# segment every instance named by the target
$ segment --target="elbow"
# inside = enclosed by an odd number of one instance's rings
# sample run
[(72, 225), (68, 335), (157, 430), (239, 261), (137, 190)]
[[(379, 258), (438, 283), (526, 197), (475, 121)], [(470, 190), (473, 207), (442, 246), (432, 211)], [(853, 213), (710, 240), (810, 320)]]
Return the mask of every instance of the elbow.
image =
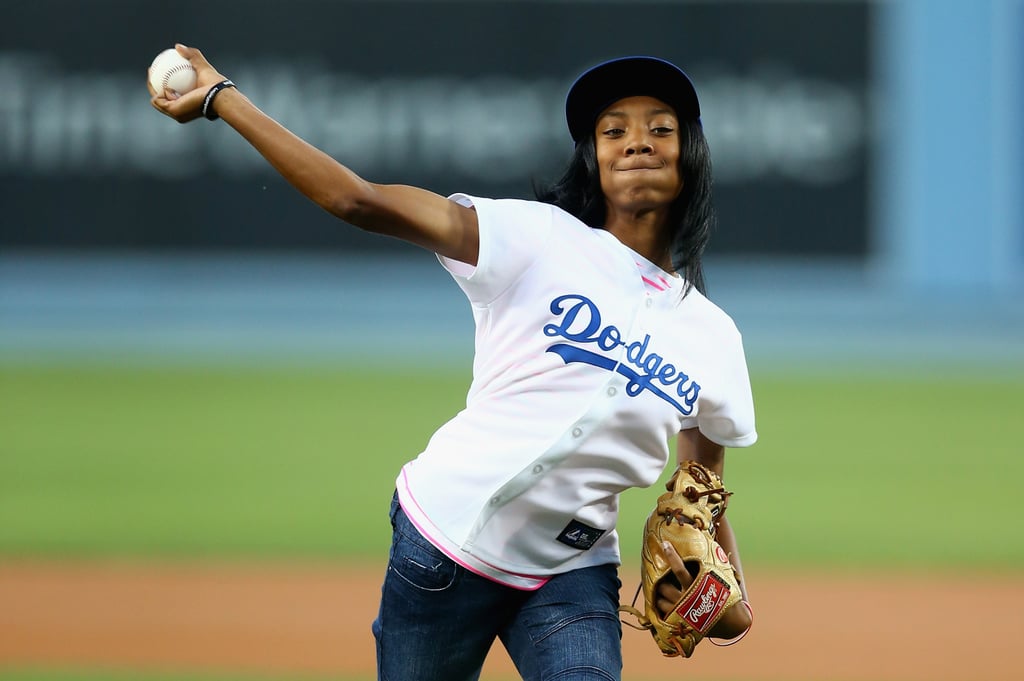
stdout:
[(359, 226), (359, 216), (365, 212), (363, 205), (359, 200), (347, 195), (331, 196), (318, 203), (328, 212), (332, 215), (341, 220), (352, 225)]
[(373, 221), (374, 210), (373, 191), (369, 185), (363, 184), (354, 190), (340, 191), (326, 195), (317, 202), (328, 212), (338, 218), (352, 225), (369, 231), (373, 231), (370, 226)]

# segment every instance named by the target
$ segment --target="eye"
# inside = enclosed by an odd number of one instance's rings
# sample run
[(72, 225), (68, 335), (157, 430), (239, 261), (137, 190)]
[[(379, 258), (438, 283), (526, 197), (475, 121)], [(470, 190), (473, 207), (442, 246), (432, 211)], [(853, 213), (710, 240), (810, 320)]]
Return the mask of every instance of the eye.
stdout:
[(620, 128), (616, 128), (612, 127), (604, 130), (602, 134), (607, 137), (618, 137), (624, 134), (624, 130)]
[(657, 135), (661, 136), (665, 136), (670, 135), (675, 131), (673, 127), (667, 126), (656, 126), (652, 128), (652, 132)]

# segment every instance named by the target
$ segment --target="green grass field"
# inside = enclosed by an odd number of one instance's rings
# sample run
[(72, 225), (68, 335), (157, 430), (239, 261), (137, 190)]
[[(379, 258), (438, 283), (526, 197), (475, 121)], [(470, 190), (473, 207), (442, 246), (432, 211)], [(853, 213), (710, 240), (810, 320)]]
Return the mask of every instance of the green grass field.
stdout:
[[(385, 511), (399, 466), (421, 449), (435, 427), (462, 407), (468, 375), (389, 373), (366, 369), (145, 368), (118, 366), (0, 366), (0, 560), (27, 557), (63, 559), (122, 556), (156, 559), (315, 559), (383, 561), (389, 537)], [(1024, 542), (1017, 527), (1024, 514), (1024, 499), (1016, 490), (1024, 471), (1021, 442), (1024, 382), (1021, 376), (947, 380), (938, 374), (889, 375), (878, 370), (849, 376), (753, 375), (761, 439), (753, 448), (729, 453), (726, 480), (736, 492), (729, 513), (739, 534), (746, 568), (781, 568), (793, 563), (819, 570), (957, 571), (966, 567), (1017, 573), (1024, 567)], [(272, 681), (281, 677), (84, 669), (0, 668), (0, 681)], [(626, 561), (637, 555), (641, 525), (661, 487), (624, 494), (621, 527)], [(333, 681), (366, 681), (370, 679), (331, 677)]]
[[(386, 511), (394, 479), (402, 464), (421, 449), (435, 427), (462, 407), (468, 375), (392, 373), (364, 369), (241, 369), (0, 366), (0, 555), (65, 557), (96, 556), (382, 559), (388, 540)], [(760, 440), (754, 447), (729, 453), (726, 480), (736, 492), (730, 511), (747, 564), (782, 566), (794, 561), (829, 568), (867, 568), (882, 560), (890, 567), (950, 569), (976, 564), (980, 555), (993, 570), (1017, 570), (1024, 566), (1024, 540), (1016, 527), (1024, 512), (1024, 498), (1016, 491), (1024, 470), (1020, 415), (1024, 410), (1024, 381), (1007, 379), (951, 380), (934, 375), (888, 376), (880, 371), (858, 378), (753, 376)], [(661, 487), (628, 492), (623, 498), (623, 549), (627, 559), (637, 551), (640, 526)]]

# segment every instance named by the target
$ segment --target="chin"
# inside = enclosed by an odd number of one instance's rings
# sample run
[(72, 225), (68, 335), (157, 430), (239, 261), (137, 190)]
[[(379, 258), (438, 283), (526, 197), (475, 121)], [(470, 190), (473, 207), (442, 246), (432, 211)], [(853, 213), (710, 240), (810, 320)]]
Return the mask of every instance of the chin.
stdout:
[(675, 195), (668, 192), (656, 191), (648, 188), (644, 188), (626, 195), (623, 199), (623, 205), (639, 210), (658, 208), (666, 206), (672, 203), (675, 199)]

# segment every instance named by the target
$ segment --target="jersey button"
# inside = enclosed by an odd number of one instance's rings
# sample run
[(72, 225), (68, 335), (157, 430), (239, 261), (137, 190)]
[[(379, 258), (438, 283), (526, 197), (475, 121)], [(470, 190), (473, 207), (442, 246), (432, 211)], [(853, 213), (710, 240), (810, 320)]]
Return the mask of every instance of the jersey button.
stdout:
[(538, 464), (534, 466), (532, 470), (533, 474), (540, 474), (543, 470), (543, 466), (539, 464)]
[(617, 389), (613, 386), (607, 388), (607, 395), (611, 397), (616, 395), (617, 393)]
[(579, 438), (582, 434), (582, 429), (578, 427), (575, 427), (572, 431), (572, 436), (575, 438)]
[(490, 502), (490, 505), (494, 506), (498, 505), (501, 501), (501, 497), (500, 496), (496, 496), (492, 498), (491, 498), (489, 504)]
[(649, 308), (653, 306), (654, 302), (653, 298), (648, 297), (645, 302), (647, 308), (648, 307)]

